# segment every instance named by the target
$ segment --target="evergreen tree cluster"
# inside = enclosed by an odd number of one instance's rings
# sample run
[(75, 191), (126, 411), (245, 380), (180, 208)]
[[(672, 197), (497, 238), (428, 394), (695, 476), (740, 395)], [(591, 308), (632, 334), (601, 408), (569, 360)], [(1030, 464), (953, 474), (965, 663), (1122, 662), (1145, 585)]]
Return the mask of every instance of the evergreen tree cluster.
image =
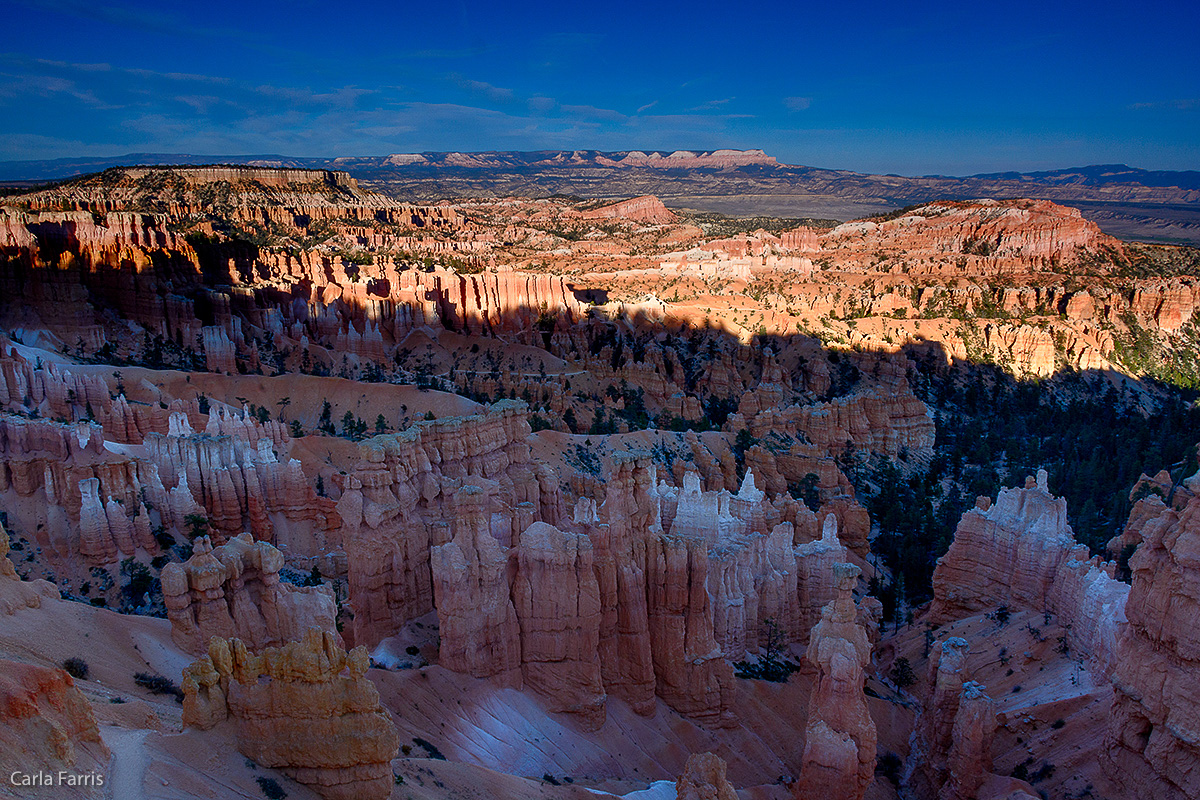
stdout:
[(1106, 543), (1123, 528), (1131, 508), (1130, 491), (1140, 476), (1173, 467), (1172, 474), (1195, 469), (1195, 444), (1200, 441), (1200, 414), (1189, 392), (1173, 387), (1155, 387), (1163, 393), (1155, 409), (1147, 411), (1129, 389), (1119, 391), (1107, 377), (1063, 373), (1050, 380), (1018, 380), (991, 366), (966, 366), (944, 373), (920, 362), (909, 377), (916, 391), (935, 412), (936, 436), (930, 468), (905, 474), (895, 461), (878, 460), (852, 477), (879, 531), (871, 546), (895, 578), (889, 586), (877, 586), (889, 620), (900, 603), (919, 604), (932, 598), (932, 575), (937, 559), (947, 551), (960, 518), (979, 494), (995, 498), (1001, 487), (1022, 486), (1040, 467), (1048, 471), (1050, 492), (1066, 499), (1069, 520), (1077, 540), (1107, 558)]

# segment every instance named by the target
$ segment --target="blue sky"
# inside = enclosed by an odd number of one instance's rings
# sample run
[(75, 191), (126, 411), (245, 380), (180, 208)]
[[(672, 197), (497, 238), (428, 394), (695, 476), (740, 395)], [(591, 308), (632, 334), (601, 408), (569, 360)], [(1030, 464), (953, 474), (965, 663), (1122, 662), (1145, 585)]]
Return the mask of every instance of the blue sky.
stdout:
[(1081, 4), (1048, 2), (732, 3), (485, 3), (225, 2), (188, 3), (26, 0), (0, 3), (7, 30), (0, 47), (0, 161), (147, 152), (328, 156), (447, 150), (762, 148), (786, 163), (910, 175), (1044, 169), (1117, 162), (1153, 169), (1200, 169), (1200, 3)]

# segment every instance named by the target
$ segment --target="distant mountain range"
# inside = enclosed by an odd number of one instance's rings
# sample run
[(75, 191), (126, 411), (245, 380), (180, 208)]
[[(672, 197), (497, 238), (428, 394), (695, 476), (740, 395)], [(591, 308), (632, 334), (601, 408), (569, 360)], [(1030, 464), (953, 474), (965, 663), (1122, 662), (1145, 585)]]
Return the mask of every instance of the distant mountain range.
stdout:
[(655, 194), (671, 207), (743, 216), (760, 215), (847, 219), (938, 199), (1035, 197), (1074, 206), (1108, 232), (1126, 238), (1200, 244), (1200, 171), (1151, 171), (1123, 165), (1099, 165), (1030, 173), (1004, 172), (959, 177), (878, 175), (783, 164), (760, 150), (588, 152), (562, 151), (451, 153), (432, 152), (360, 157), (302, 158), (273, 155), (210, 155), (135, 153), (119, 156), (0, 163), (0, 181), (23, 183), (65, 178), (117, 166), (136, 164), (245, 164), (258, 166), (345, 169), (365, 185), (400, 198), (427, 201), (446, 197), (578, 195), (582, 197), (613, 198)]

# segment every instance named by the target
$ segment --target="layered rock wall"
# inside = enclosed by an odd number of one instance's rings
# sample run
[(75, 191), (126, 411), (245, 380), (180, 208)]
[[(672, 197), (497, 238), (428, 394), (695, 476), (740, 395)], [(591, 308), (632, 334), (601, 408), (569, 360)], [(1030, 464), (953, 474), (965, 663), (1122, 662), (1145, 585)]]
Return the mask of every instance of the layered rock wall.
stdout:
[[(777, 642), (805, 641), (822, 608), (835, 597), (834, 564), (849, 555), (838, 539), (836, 514), (826, 513), (823, 538), (798, 544), (792, 523), (778, 521), (781, 512), (756, 486), (750, 473), (738, 493), (701, 491), (696, 474), (686, 474), (683, 490), (658, 483), (654, 464), (646, 455), (616, 454), (601, 506), (586, 497), (579, 500), (572, 518), (555, 526), (536, 520), (508, 548), (509, 518), (492, 505), (498, 498), (481, 487), (465, 482), (444, 505), (447, 527), (434, 530), (453, 538), (430, 549), (433, 602), (439, 616), (442, 666), (511, 683), (522, 680), (548, 699), (553, 709), (576, 713), (589, 727), (603, 724), (605, 695), (622, 696), (640, 713), (652, 713), (656, 695), (676, 710), (712, 727), (733, 724), (731, 660), (742, 659), (773, 637)], [(356, 608), (369, 607), (374, 598), (351, 586)], [(424, 540), (420, 533), (408, 530), (408, 542)]]
[(1025, 488), (1002, 489), (994, 505), (986, 498), (980, 498), (975, 508), (963, 515), (948, 553), (939, 560), (933, 576), (934, 599), (928, 617), (936, 624), (1005, 606), (1055, 614), (1068, 629), (1068, 643), (1073, 649), (1086, 655), (1101, 675), (1112, 671), (1118, 652), (1119, 627), (1124, 621), (1129, 588), (1115, 579), (1115, 565), (1088, 557), (1087, 547), (1077, 544), (1067, 521), (1066, 502), (1049, 494), (1044, 469), (1036, 477), (1028, 479)]
[[(107, 797), (103, 783), (110, 753), (102, 740), (94, 713), (83, 693), (76, 687), (71, 676), (62, 669), (0, 659), (0, 765), (12, 796), (21, 797), (39, 796), (37, 786), (57, 785), (60, 774), (86, 777), (67, 792), (74, 797)], [(49, 775), (54, 784), (29, 784), (24, 789), (21, 782), (27, 778), (37, 779)]]
[(601, 613), (600, 592), (595, 570), (592, 541), (585, 535), (566, 532), (537, 521), (521, 534), (518, 551), (518, 567), (512, 594), (520, 630), (522, 671), (526, 685), (551, 698), (551, 709), (577, 714), (589, 727), (599, 728), (605, 721), (605, 694), (602, 680), (599, 647)]
[(301, 587), (281, 582), (279, 573), (284, 564), (283, 555), (267, 542), (257, 542), (248, 534), (241, 535), (214, 549), (208, 537), (198, 537), (194, 542), (194, 554), (186, 563), (168, 563), (161, 572), (162, 589), (175, 643), (184, 651), (196, 655), (204, 653), (211, 637), (240, 639), (256, 650), (297, 640), (313, 626), (336, 638), (336, 603), (331, 589), (326, 585)]
[(393, 780), (390, 763), (399, 751), (395, 727), (380, 702), (378, 691), (365, 675), (370, 660), (364, 647), (347, 653), (333, 634), (311, 628), (301, 641), (252, 654), (241, 640), (212, 639), (207, 653), (183, 672), (184, 726), (205, 730), (227, 719), (233, 719), (239, 751), (257, 763), (278, 770), (312, 788), (327, 800), (381, 800), (390, 796)]
[(858, 622), (858, 610), (852, 594), (861, 571), (852, 564), (839, 564), (835, 566), (837, 598), (823, 609), (821, 621), (813, 628), (806, 656), (809, 662), (819, 668), (818, 680), (810, 701), (801, 773), (793, 791), (797, 800), (813, 797), (825, 797), (837, 800), (861, 800), (873, 779), (876, 755), (876, 726), (868, 711), (863, 686), (865, 668), (870, 663), (871, 647), (868, 633)]
[(712, 610), (707, 589), (708, 555), (705, 543), (663, 534), (649, 542), (647, 557), (647, 610), (658, 695), (676, 710), (712, 725), (733, 725), (733, 672), (714, 636)]
[(676, 221), (676, 216), (662, 204), (661, 200), (651, 194), (605, 205), (582, 212), (583, 219), (623, 219), (654, 224), (672, 223)]
[(282, 422), (253, 420), (247, 407), (238, 412), (214, 400), (204, 414), (196, 398), (155, 404), (133, 403), (97, 375), (78, 375), (50, 364), (36, 365), (5, 344), (0, 350), (0, 408), (8, 407), (35, 418), (0, 413), (0, 492), (12, 490), (20, 497), (35, 497), (43, 502), (19, 508), (27, 527), (38, 531), (38, 544), (65, 559), (77, 554), (92, 564), (108, 564), (142, 550), (153, 555), (161, 548), (153, 533), (158, 526), (178, 540), (193, 532), (188, 516), (201, 515), (219, 543), (248, 529), (256, 538), (280, 542), (297, 558), (314, 558), (341, 547), (336, 533), (341, 523), (330, 500), (316, 496), (298, 460), (277, 457), (291, 447), (291, 440)]
[[(890, 362), (879, 362), (891, 365), (889, 371), (880, 373), (882, 386), (811, 405), (780, 405), (762, 397), (751, 403), (743, 401), (739, 413), (731, 415), (728, 425), (734, 431), (745, 429), (756, 439), (765, 439), (775, 431), (806, 444), (794, 448), (793, 458), (840, 455), (848, 445), (865, 451), (897, 456), (902, 452), (921, 461), (931, 456), (934, 439), (934, 423), (928, 407), (913, 394), (902, 371)], [(788, 483), (801, 481), (805, 475), (784, 473)], [(780, 467), (785, 467), (788, 462), (780, 460)]]
[(1200, 796), (1200, 638), (1194, 621), (1200, 613), (1200, 500), (1193, 499), (1180, 511), (1160, 506), (1158, 515), (1144, 522), (1141, 529), (1142, 540), (1130, 560), (1132, 584), (1125, 610), (1128, 622), (1124, 629), (1113, 677), (1115, 690), (1103, 765), (1111, 778), (1132, 798), (1173, 800)]
[[(354, 616), (353, 641), (372, 646), (398, 631), (407, 621), (433, 610), (435, 603), (430, 551), (449, 542), (460, 525), (470, 529), (470, 542), (492, 537), (497, 547), (508, 547), (534, 520), (555, 524), (561, 503), (557, 496), (557, 481), (540, 479), (541, 470), (533, 464), (526, 438), (530, 432), (527, 410), (520, 402), (501, 401), (479, 416), (423, 422), (401, 433), (374, 437), (359, 445), (359, 462), (337, 504), (349, 563), (349, 584)], [(464, 485), (474, 486), (480, 493), (456, 507), (454, 498)]]
[(440, 635), (439, 662), (447, 668), (479, 677), (500, 676), (520, 684), (519, 674), (522, 662), (522, 633), (512, 599), (508, 573), (508, 553), (491, 534), (483, 507), (487, 497), (479, 486), (465, 485), (455, 493), (452, 506), (454, 512), (453, 539), (445, 544), (433, 547), (430, 554)]

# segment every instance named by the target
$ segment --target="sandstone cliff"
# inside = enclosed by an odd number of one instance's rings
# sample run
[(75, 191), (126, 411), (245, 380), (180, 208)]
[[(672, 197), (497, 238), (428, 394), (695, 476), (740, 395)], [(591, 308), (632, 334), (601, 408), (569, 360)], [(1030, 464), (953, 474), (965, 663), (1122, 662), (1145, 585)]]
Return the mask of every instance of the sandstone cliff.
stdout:
[[(95, 716), (87, 700), (64, 670), (0, 659), (0, 768), (13, 796), (35, 796), (36, 788), (20, 789), (24, 776), (37, 777), (45, 772), (54, 777), (56, 787), (59, 770), (86, 776), (97, 775), (104, 781), (109, 753), (101, 738)], [(80, 783), (72, 788), (58, 790), (79, 797), (107, 797), (103, 784)]]
[[(778, 400), (765, 397), (744, 398), (737, 414), (731, 415), (729, 425), (733, 431), (747, 429), (754, 438), (763, 440), (776, 431), (804, 444), (793, 446), (789, 455), (795, 458), (841, 455), (847, 445), (867, 451), (896, 456), (902, 451), (918, 459), (926, 459), (933, 453), (934, 425), (928, 407), (914, 396), (899, 365), (889, 362), (880, 362), (888, 365), (887, 372), (880, 371), (881, 387), (809, 405), (777, 405)], [(788, 470), (783, 473), (787, 482), (798, 482), (805, 477), (796, 470)], [(782, 458), (778, 462), (782, 472), (788, 462)]]
[(654, 224), (671, 223), (676, 221), (675, 215), (665, 207), (659, 199), (651, 195), (647, 195), (602, 206), (582, 212), (583, 219), (625, 219), (633, 221)]
[(335, 627), (336, 607), (332, 591), (326, 586), (300, 587), (281, 582), (279, 573), (283, 565), (283, 555), (267, 542), (255, 542), (249, 533), (241, 535), (214, 549), (208, 537), (198, 537), (194, 542), (194, 555), (184, 564), (169, 563), (163, 569), (161, 575), (163, 593), (174, 641), (183, 651), (196, 655), (204, 653), (211, 637), (240, 639), (256, 650), (297, 640), (313, 626), (338, 639)]
[[(360, 445), (358, 464), (337, 504), (349, 563), (349, 585), (354, 617), (353, 641), (372, 646), (400, 629), (406, 621), (433, 610), (435, 603), (430, 551), (451, 541), (454, 526), (467, 526), (471, 542), (487, 537), (499, 546), (510, 546), (534, 520), (556, 524), (558, 482), (541, 479), (531, 459), (527, 438), (530, 431), (527, 412), (521, 403), (503, 401), (481, 415), (424, 422), (398, 434), (373, 437)], [(476, 487), (470, 502), (456, 507), (454, 499), (464, 483)], [(460, 519), (459, 507), (473, 519)]]
[(520, 535), (517, 574), (513, 588), (513, 599), (521, 633), (521, 662), (526, 685), (551, 697), (551, 709), (579, 714), (588, 726), (598, 729), (604, 722), (604, 691), (600, 666), (599, 643), (601, 615), (600, 592), (593, 561), (593, 545), (586, 535), (565, 532), (545, 523), (535, 522)]
[(985, 497), (963, 516), (949, 550), (939, 561), (933, 576), (934, 599), (928, 616), (935, 624), (1004, 606), (1053, 613), (1069, 626), (1068, 641), (1072, 649), (1086, 655), (1101, 674), (1110, 673), (1117, 659), (1119, 627), (1124, 621), (1129, 588), (1114, 579), (1115, 565), (1088, 558), (1087, 548), (1076, 543), (1067, 521), (1065, 500), (1051, 496), (1047, 488), (1045, 470), (1040, 470), (1036, 479), (1028, 478), (1025, 488), (1002, 489), (994, 505)]
[(647, 609), (658, 694), (671, 706), (685, 715), (693, 716), (710, 725), (732, 725), (734, 721), (732, 702), (733, 670), (723, 655), (713, 633), (712, 611), (706, 586), (708, 566), (707, 550), (702, 542), (663, 535), (649, 542), (647, 557)]
[(187, 516), (203, 515), (218, 543), (248, 530), (259, 539), (285, 542), (295, 556), (312, 559), (341, 544), (333, 534), (340, 522), (329, 500), (316, 497), (298, 460), (278, 458), (292, 443), (282, 422), (253, 420), (247, 407), (237, 411), (213, 400), (204, 414), (195, 398), (154, 404), (132, 403), (121, 393), (111, 391), (106, 378), (34, 363), (0, 341), (0, 409), (11, 408), (15, 414), (0, 413), (0, 493), (12, 489), (18, 497), (39, 499), (35, 505), (18, 504), (12, 511), (24, 528), (37, 531), (38, 544), (64, 560), (78, 554), (92, 565), (110, 564), (141, 551), (154, 555), (161, 549), (153, 531), (158, 527), (178, 540), (190, 532)]
[(858, 612), (852, 593), (861, 570), (850, 564), (837, 564), (836, 569), (837, 598), (824, 608), (820, 622), (814, 627), (807, 651), (807, 660), (819, 669), (818, 681), (810, 700), (802, 770), (794, 789), (797, 800), (813, 797), (827, 797), (839, 800), (861, 800), (873, 779), (876, 754), (876, 726), (868, 711), (863, 690), (864, 670), (870, 662), (871, 646), (867, 632), (857, 622)]
[(1200, 703), (1200, 644), (1194, 622), (1200, 610), (1200, 501), (1193, 498), (1182, 511), (1160, 507), (1159, 514), (1142, 527), (1142, 541), (1129, 562), (1134, 576), (1125, 609), (1128, 620), (1123, 633), (1113, 679), (1115, 692), (1106, 745), (1105, 767), (1111, 777), (1133, 798), (1185, 798), (1200, 795), (1200, 734), (1196, 716)]
[(10, 615), (26, 608), (39, 608), (44, 601), (59, 599), (59, 593), (54, 585), (44, 580), (25, 582), (20, 579), (12, 562), (9, 558), (10, 546), (8, 534), (0, 524), (0, 614)]
[(491, 534), (484, 510), (486, 496), (478, 486), (465, 485), (454, 494), (452, 506), (454, 516), (452, 541), (431, 548), (430, 555), (440, 630), (439, 662), (447, 668), (479, 677), (499, 676), (520, 683), (519, 674), (522, 658), (522, 638), (508, 578), (508, 554)]
[(737, 796), (733, 787), (726, 778), (726, 763), (719, 757), (707, 752), (690, 755), (682, 773), (676, 782), (676, 800), (736, 800)]
[(357, 648), (348, 654), (331, 634), (312, 629), (298, 642), (252, 654), (240, 640), (212, 639), (207, 654), (183, 671), (184, 725), (206, 730), (229, 718), (233, 721), (239, 751), (259, 764), (276, 769), (311, 787), (327, 800), (383, 799), (390, 795), (393, 782), (390, 763), (399, 750), (396, 732), (373, 684), (364, 676), (369, 663), (365, 649)]

